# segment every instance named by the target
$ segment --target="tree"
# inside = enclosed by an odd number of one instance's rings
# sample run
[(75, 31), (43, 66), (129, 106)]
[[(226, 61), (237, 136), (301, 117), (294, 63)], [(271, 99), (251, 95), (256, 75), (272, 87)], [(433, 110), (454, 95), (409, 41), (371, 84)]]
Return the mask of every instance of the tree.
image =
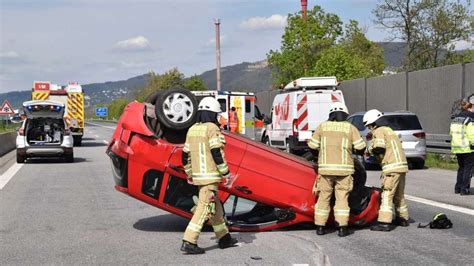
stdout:
[(466, 39), (468, 33), (472, 33), (472, 23), (470, 20), (470, 0), (466, 0), (465, 6), (458, 0), (454, 1), (440, 0), (380, 0), (373, 12), (376, 18), (375, 23), (380, 25), (390, 31), (392, 40), (402, 40), (405, 44), (405, 51), (404, 70), (410, 71), (425, 68), (438, 66), (443, 56), (443, 51), (451, 51), (454, 49), (453, 42)]
[(139, 101), (144, 101), (148, 95), (153, 92), (169, 88), (181, 87), (185, 86), (183, 81), (184, 75), (176, 68), (172, 68), (163, 74), (159, 75), (153, 72), (149, 72), (149, 78), (146, 85), (144, 89), (138, 91), (136, 98)]
[(113, 119), (115, 120), (119, 118), (123, 112), (124, 109), (129, 102), (129, 100), (121, 98), (120, 98), (112, 101), (108, 106), (108, 118)]
[(289, 15), (288, 24), (282, 37), (281, 51), (271, 51), (266, 55), (272, 68), (275, 81), (279, 84), (285, 84), (290, 81), (303, 76), (322, 75), (334, 75), (340, 79), (348, 79), (380, 75), (385, 67), (383, 51), (377, 44), (368, 40), (356, 20), (351, 20), (345, 27), (336, 14), (327, 14), (317, 5), (313, 10), (309, 12), (307, 20), (303, 20), (299, 14)]
[(184, 86), (186, 88), (192, 91), (201, 91), (208, 90), (203, 80), (196, 75), (193, 75), (192, 77), (185, 81)]
[(288, 17), (288, 23), (283, 34), (280, 51), (276, 50), (271, 50), (267, 55), (268, 62), (272, 68), (275, 81), (279, 84), (288, 82), (292, 80), (306, 75), (312, 69), (319, 58), (322, 51), (330, 47), (336, 43), (337, 39), (342, 33), (342, 29), (343, 23), (337, 15), (325, 12), (320, 6), (315, 6), (313, 9), (308, 11), (306, 20), (302, 19), (301, 13), (290, 14)]

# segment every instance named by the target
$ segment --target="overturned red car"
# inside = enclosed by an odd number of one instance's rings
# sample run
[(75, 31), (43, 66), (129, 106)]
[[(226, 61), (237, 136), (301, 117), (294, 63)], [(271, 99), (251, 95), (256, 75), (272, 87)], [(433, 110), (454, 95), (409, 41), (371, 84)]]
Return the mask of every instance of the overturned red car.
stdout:
[[(191, 210), (194, 206), (193, 196), (197, 195), (197, 187), (187, 183), (181, 160), (182, 149), (187, 130), (193, 123), (199, 99), (185, 89), (170, 89), (149, 96), (145, 103), (133, 102), (128, 104), (119, 120), (111, 141), (106, 152), (111, 159), (116, 189), (146, 203), (180, 216), (190, 219), (192, 215)], [(317, 166), (303, 158), (269, 147), (236, 134), (224, 132), (226, 140), (225, 153), (231, 173), (236, 176), (231, 187), (220, 186), (218, 196), (223, 204), (229, 228), (234, 231), (266, 231), (306, 222), (314, 222), (314, 205), (317, 200), (312, 194), (312, 187), (317, 175)], [(369, 188), (365, 186), (366, 175), (362, 165), (356, 161), (356, 172), (354, 176), (354, 188), (349, 199), (351, 210), (350, 224), (362, 226), (372, 222), (377, 218), (379, 203), (379, 191), (375, 188)]]

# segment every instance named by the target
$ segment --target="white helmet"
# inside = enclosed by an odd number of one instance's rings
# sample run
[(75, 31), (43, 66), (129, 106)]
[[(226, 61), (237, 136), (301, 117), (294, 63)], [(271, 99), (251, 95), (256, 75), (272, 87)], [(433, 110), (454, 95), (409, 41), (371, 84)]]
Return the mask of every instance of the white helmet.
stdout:
[(329, 114), (330, 114), (337, 111), (341, 111), (347, 114), (349, 114), (348, 107), (347, 109), (346, 105), (340, 102), (335, 102), (333, 103), (332, 103), (329, 110)]
[(204, 97), (200, 102), (198, 106), (198, 111), (209, 111), (217, 113), (223, 112), (221, 110), (221, 108), (219, 103), (215, 98), (211, 97)]
[(363, 122), (364, 126), (370, 125), (371, 124), (378, 120), (379, 118), (383, 116), (383, 115), (380, 111), (376, 109), (373, 109), (366, 112), (363, 117)]

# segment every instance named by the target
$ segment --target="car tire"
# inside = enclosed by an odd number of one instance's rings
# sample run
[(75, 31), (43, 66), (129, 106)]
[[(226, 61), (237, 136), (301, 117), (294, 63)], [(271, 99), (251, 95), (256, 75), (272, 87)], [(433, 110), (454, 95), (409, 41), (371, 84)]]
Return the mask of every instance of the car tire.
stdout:
[(411, 162), (413, 169), (423, 169), (425, 165), (425, 160), (415, 160)]
[(164, 127), (175, 130), (183, 130), (187, 129), (193, 125), (195, 121), (198, 105), (196, 97), (188, 90), (183, 88), (175, 88), (162, 91), (157, 97), (155, 104), (155, 110), (156, 116), (159, 121)]
[(20, 155), (17, 151), (16, 158), (16, 162), (20, 164), (24, 163), (26, 159), (26, 156), (22, 155)]
[(67, 154), (65, 155), (65, 159), (67, 163), (73, 163), (74, 161), (74, 156), (72, 152), (71, 154)]
[(262, 142), (263, 142), (265, 145), (270, 146), (270, 142), (268, 136), (265, 136)]
[[(155, 136), (159, 138), (163, 135), (163, 131), (161, 127), (161, 125), (159, 121), (156, 117), (156, 110), (155, 112), (154, 110), (155, 114), (152, 118), (151, 115), (149, 115), (145, 114), (145, 122), (149, 129), (154, 132)], [(155, 103), (160, 95), (161, 95), (162, 91), (157, 91), (159, 92), (154, 92), (149, 95), (145, 100), (145, 103), (153, 105), (153, 107), (155, 107)]]
[(82, 146), (82, 136), (73, 136), (73, 146)]

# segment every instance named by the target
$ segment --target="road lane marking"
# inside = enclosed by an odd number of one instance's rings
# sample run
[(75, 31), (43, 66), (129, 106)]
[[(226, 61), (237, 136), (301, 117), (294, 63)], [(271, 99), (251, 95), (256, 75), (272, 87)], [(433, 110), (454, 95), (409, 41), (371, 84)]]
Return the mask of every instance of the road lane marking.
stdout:
[(11, 179), (21, 168), (24, 164), (20, 164), (16, 163), (15, 164), (11, 166), (8, 170), (1, 175), (0, 176), (0, 190), (2, 190), (5, 186)]
[(457, 206), (449, 204), (434, 201), (409, 195), (405, 195), (405, 199), (428, 205), (445, 209), (462, 213), (470, 215), (474, 215), (474, 210), (472, 209)]
[(86, 122), (86, 124), (90, 124), (90, 125), (102, 127), (111, 129), (115, 130), (116, 128), (117, 127), (106, 126), (102, 125), (89, 122)]
[(93, 135), (97, 138), (99, 138), (99, 135)]
[(104, 142), (107, 146), (109, 143), (109, 142), (105, 140), (103, 140), (103, 144)]

